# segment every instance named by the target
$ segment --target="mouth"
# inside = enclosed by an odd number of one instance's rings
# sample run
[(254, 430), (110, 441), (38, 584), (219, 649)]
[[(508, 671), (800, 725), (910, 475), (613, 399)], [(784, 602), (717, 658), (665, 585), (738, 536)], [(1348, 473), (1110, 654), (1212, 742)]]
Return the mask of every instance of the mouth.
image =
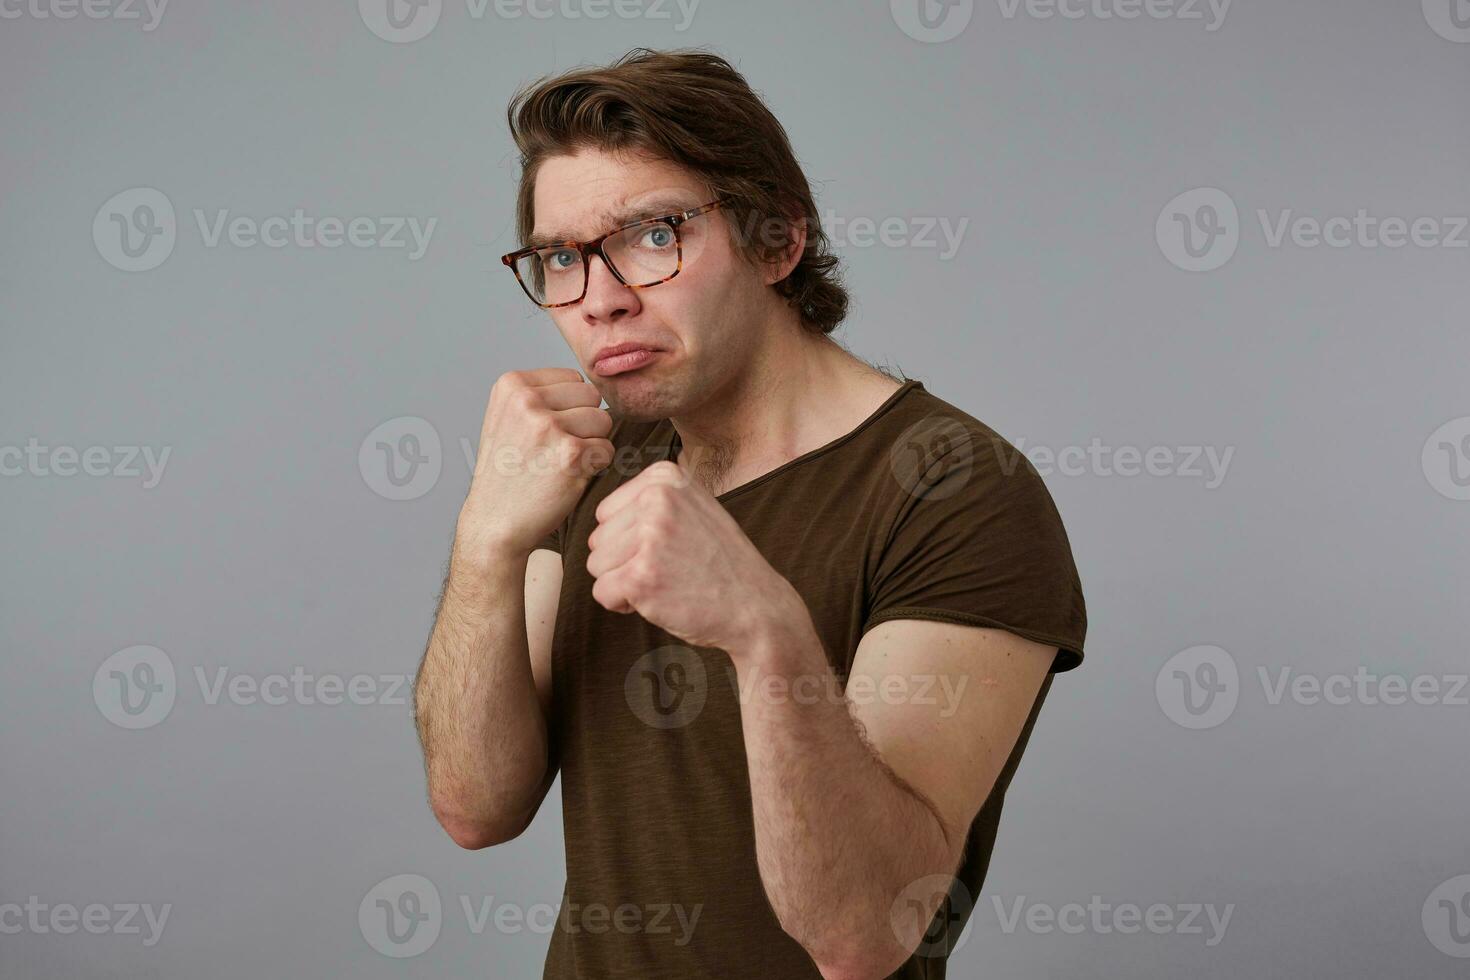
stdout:
[(633, 371), (642, 368), (656, 359), (664, 352), (647, 346), (633, 343), (625, 343), (604, 348), (597, 352), (593, 360), (592, 371), (600, 377), (608, 377)]

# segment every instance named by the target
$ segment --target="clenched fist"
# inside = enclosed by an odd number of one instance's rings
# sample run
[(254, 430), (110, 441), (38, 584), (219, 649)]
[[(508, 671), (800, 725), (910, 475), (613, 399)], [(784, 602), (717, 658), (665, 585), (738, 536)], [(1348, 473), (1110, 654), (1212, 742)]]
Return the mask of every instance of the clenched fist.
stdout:
[(593, 598), (610, 611), (637, 614), (692, 645), (722, 649), (736, 657), (750, 645), (776, 636), (811, 632), (810, 614), (795, 588), (771, 566), (723, 506), (672, 461), (654, 463), (605, 498), (596, 509), (598, 525), (589, 537), (588, 571), (595, 579)]
[(607, 438), (613, 425), (610, 414), (600, 407), (601, 394), (577, 372), (566, 367), (506, 372), (493, 385), (482, 428), (473, 479), (456, 528), (455, 554), (476, 562), (492, 556), (525, 556), (571, 512), (592, 477), (611, 462), (614, 448)]

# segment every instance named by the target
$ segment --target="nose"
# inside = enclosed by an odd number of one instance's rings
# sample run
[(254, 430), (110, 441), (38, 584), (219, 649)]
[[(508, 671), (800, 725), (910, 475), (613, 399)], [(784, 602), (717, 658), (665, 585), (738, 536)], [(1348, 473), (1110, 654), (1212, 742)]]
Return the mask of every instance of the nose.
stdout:
[(641, 307), (636, 291), (621, 283), (608, 267), (600, 255), (592, 255), (589, 260), (587, 292), (580, 306), (585, 321), (589, 324), (617, 322), (621, 317), (636, 315)]

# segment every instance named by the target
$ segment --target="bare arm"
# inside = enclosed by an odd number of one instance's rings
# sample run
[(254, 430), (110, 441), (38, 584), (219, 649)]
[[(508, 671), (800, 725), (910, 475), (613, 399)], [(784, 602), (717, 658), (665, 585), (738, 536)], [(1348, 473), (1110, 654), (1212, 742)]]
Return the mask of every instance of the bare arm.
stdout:
[(424, 754), (430, 804), (437, 819), (455, 842), (472, 850), (514, 839), (529, 825), (557, 774), (549, 755), (548, 720), (551, 703), (551, 640), (561, 585), (561, 555), (536, 548), (572, 509), (594, 474), (611, 460), (610, 419), (595, 388), (570, 369), (549, 368), (504, 374), (492, 388), (469, 492), (459, 515), (449, 567), (434, 624), (415, 686), (415, 720)]
[[(753, 796), (758, 865), (765, 888), (783, 928), (809, 950), (826, 980), (878, 980), (891, 974), (918, 946), (962, 859), (968, 827), (987, 798), (1021, 731), (1056, 650), (1005, 632), (921, 621), (894, 621), (877, 626), (861, 641), (844, 698), (747, 699), (741, 705)], [(825, 656), (815, 635), (798, 635), (737, 664), (743, 672), (775, 673), (788, 680), (828, 676)], [(833, 915), (833, 895), (841, 896), (841, 914)], [(762, 690), (744, 676), (741, 689)]]
[(453, 555), (434, 627), (415, 686), (415, 717), (424, 753), (431, 805), (444, 830), (463, 848), (480, 848), (511, 840), (529, 825), (554, 780), (557, 768), (549, 764), (547, 724), (551, 701), (551, 642), (562, 576), (561, 559), (557, 553), (539, 549), (529, 556), (467, 561), (461, 553)]

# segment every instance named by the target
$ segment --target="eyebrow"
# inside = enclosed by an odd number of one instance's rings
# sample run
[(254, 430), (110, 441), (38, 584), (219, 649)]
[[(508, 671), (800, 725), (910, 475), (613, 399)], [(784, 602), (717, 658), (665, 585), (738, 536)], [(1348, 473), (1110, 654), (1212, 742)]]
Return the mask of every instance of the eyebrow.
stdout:
[[(657, 197), (636, 207), (622, 207), (603, 213), (599, 225), (610, 230), (644, 219), (663, 216), (692, 209), (698, 205), (688, 203), (687, 195)], [(527, 239), (525, 247), (536, 248), (578, 240), (574, 233), (560, 231), (534, 233)]]

